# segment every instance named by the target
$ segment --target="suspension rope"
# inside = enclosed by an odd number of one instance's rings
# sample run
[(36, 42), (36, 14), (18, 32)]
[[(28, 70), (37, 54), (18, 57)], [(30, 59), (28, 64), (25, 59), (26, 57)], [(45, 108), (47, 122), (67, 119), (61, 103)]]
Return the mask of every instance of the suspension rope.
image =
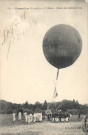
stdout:
[(56, 81), (54, 89), (53, 100), (58, 96), (57, 88), (57, 84), (59, 73), (59, 68), (57, 71), (56, 77)]
[(59, 68), (57, 71), (56, 80), (58, 80), (59, 70)]

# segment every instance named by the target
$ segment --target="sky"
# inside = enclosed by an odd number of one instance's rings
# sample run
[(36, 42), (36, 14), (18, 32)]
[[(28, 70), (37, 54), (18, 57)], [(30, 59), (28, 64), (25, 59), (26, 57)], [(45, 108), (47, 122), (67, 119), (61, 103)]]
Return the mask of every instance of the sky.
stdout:
[[(1, 24), (0, 29), (1, 29), (0, 34), (1, 39), (0, 40), (1, 48), (0, 59), (0, 73), (1, 71), (0, 80), (0, 98), (14, 103), (24, 103), (27, 101), (30, 103), (34, 103), (38, 101), (43, 103), (46, 99), (49, 103), (53, 101), (53, 95), (55, 84), (57, 84), (57, 88), (58, 96), (54, 101), (60, 101), (64, 99), (71, 100), (75, 99), (79, 101), (79, 103), (83, 104), (88, 103), (88, 44), (87, 37), (88, 39), (87, 12), (87, 7), (85, 3), (67, 2), (68, 3), (62, 2), (53, 1), (50, 3), (49, 1), (43, 2), (45, 1), (21, 1), (17, 2), (13, 1), (7, 2), (0, 1), (2, 5), (0, 19)], [(47, 31), (53, 26), (59, 24), (67, 24), (74, 27), (80, 34), (82, 39), (82, 50), (81, 54), (77, 60), (74, 64), (64, 69), (60, 69), (58, 81), (55, 81), (56, 77), (57, 69), (48, 63), (44, 56), (42, 46), (44, 36)], [(72, 8), (76, 7), (76, 9)]]

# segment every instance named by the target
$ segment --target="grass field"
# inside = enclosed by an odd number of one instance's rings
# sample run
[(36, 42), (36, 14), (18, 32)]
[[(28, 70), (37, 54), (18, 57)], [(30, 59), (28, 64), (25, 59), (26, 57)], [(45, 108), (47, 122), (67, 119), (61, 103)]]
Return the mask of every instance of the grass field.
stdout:
[(12, 115), (7, 115), (3, 114), (1, 115), (0, 113), (0, 135), (88, 135), (86, 134), (82, 131), (82, 121), (83, 117), (82, 115), (79, 121), (77, 118), (77, 116), (73, 115), (75, 116), (72, 116), (69, 122), (54, 123), (47, 121), (39, 122), (28, 124), (25, 123), (24, 120), (19, 121), (17, 120), (14, 124), (12, 121)]

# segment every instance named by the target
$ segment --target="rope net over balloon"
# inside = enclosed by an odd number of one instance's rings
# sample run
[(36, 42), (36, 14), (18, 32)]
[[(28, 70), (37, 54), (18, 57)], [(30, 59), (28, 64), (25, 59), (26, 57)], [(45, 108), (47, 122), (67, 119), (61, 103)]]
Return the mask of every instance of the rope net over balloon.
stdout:
[[(69, 25), (63, 24), (58, 24), (60, 25), (56, 25), (49, 29), (46, 33), (43, 39), (43, 49), (44, 55), (46, 59), (50, 64), (58, 69), (57, 71), (56, 80), (57, 82), (59, 74), (59, 69), (65, 68), (72, 65), (77, 59), (79, 56), (81, 52), (82, 48), (82, 41), (81, 37), (79, 33), (76, 29)], [(55, 85), (54, 93), (57, 96), (56, 86)]]

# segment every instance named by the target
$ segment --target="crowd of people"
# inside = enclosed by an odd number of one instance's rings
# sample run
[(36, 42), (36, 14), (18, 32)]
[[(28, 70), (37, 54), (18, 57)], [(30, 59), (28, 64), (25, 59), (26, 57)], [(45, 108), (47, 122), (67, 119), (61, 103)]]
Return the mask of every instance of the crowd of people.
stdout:
[(43, 120), (48, 120), (54, 122), (68, 122), (70, 117), (71, 117), (71, 114), (67, 113), (68, 112), (63, 113), (62, 111), (59, 111), (59, 113), (53, 112), (55, 113), (48, 113), (44, 116), (43, 117), (42, 112), (32, 113), (23, 112), (23, 113), (19, 111), (17, 114), (14, 112), (13, 113), (13, 122), (17, 121), (15, 120), (20, 120), (18, 121), (23, 120), (27, 123), (29, 123), (33, 122), (33, 123), (37, 122), (41, 122)]
[(20, 112), (18, 112), (17, 117), (15, 112), (13, 112), (13, 113), (13, 122), (17, 121), (15, 120), (20, 120), (25, 119), (23, 120), (27, 123), (34, 122), (41, 122), (42, 120), (42, 113), (36, 113), (32, 114), (32, 113), (27, 114), (27, 112), (24, 112), (23, 114)]

